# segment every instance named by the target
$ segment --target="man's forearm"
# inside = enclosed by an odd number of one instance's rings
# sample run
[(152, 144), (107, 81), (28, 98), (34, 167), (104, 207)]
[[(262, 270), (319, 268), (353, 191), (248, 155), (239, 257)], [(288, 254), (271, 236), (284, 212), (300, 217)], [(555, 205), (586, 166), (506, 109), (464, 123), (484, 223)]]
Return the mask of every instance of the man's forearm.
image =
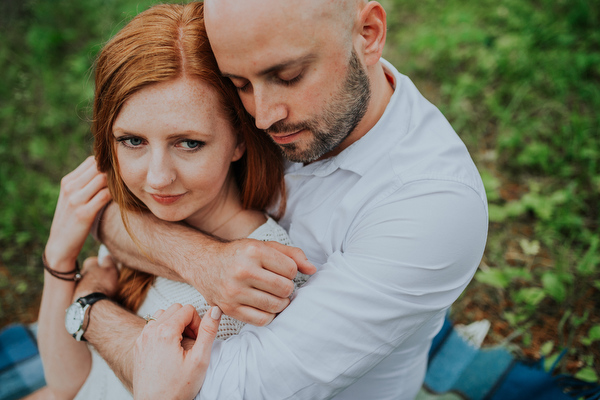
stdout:
[(122, 221), (118, 206), (111, 204), (105, 211), (100, 223), (99, 238), (106, 244), (114, 259), (130, 267), (170, 279), (187, 282), (198, 290), (210, 305), (218, 305), (224, 313), (241, 321), (257, 325), (265, 325), (289, 304), (289, 296), (293, 289), (293, 279), (299, 271), (310, 274), (316, 270), (301, 250), (274, 242), (264, 242), (253, 239), (241, 239), (228, 242), (219, 239), (180, 223), (165, 222), (148, 213), (129, 213), (128, 228), (135, 237), (135, 242), (129, 235)]
[(204, 244), (213, 243), (215, 239), (203, 234), (184, 224), (165, 222), (148, 213), (128, 213), (128, 221), (129, 229), (135, 237), (135, 242), (125, 228), (117, 205), (113, 203), (104, 211), (99, 229), (99, 238), (107, 247), (115, 259), (132, 268), (174, 280), (183, 281), (180, 266), (189, 265), (189, 261), (181, 251), (173, 250), (181, 247), (183, 241), (193, 237), (199, 248)]
[(90, 312), (90, 320), (84, 336), (107, 362), (116, 375), (131, 392), (132, 389), (133, 367), (133, 349), (137, 338), (145, 325), (145, 320), (133, 314), (111, 301), (98, 301)]

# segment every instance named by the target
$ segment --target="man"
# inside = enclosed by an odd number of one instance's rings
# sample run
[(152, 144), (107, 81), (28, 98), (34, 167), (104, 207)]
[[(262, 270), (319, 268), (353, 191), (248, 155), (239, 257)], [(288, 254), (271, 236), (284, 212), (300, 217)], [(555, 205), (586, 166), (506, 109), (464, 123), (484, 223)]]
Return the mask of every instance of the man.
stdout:
[[(205, 0), (206, 27), (222, 73), (237, 86), (246, 109), (293, 163), (287, 168), (288, 207), (281, 223), (318, 270), (284, 311), (266, 327), (246, 325), (238, 335), (214, 344), (210, 362), (199, 398), (413, 399), (423, 382), (429, 348), (447, 310), (472, 278), (484, 251), (487, 229), (487, 207), (483, 185), (466, 149), (440, 112), (422, 97), (410, 81), (381, 58), (386, 32), (386, 14), (381, 4), (359, 0), (309, 0), (300, 2), (276, 0)], [(161, 226), (161, 239), (139, 238), (153, 244), (152, 256), (166, 267), (155, 267), (154, 273), (184, 278), (227, 313), (262, 326), (287, 305), (296, 268), (310, 273), (310, 266), (296, 250), (246, 240), (222, 244), (178, 226)], [(132, 381), (131, 347), (145, 323), (108, 302), (97, 302), (85, 335), (127, 383)], [(108, 208), (102, 238), (122, 243), (127, 238), (116, 222), (116, 210)], [(116, 243), (109, 245), (112, 253), (134, 266), (136, 260)], [(157, 231), (147, 219), (132, 222), (135, 233)], [(197, 249), (199, 240), (204, 251), (196, 260), (185, 259)], [(200, 262), (201, 273), (194, 277), (188, 272), (194, 263)], [(79, 295), (99, 288), (82, 286)]]

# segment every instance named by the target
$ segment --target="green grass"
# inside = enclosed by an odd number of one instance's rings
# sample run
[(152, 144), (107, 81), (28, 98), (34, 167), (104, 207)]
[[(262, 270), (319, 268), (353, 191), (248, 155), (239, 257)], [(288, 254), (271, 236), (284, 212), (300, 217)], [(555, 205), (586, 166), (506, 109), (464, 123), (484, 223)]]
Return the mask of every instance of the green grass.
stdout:
[[(483, 309), (499, 328), (497, 341), (512, 334), (515, 344), (528, 354), (554, 357), (564, 346), (572, 349), (563, 367), (590, 380), (598, 380), (600, 353), (600, 319), (595, 309), (600, 300), (600, 60), (600, 5), (593, 0), (479, 1), (388, 0), (383, 2), (388, 11), (389, 31), (385, 57), (413, 79), (425, 96), (442, 110), (467, 145), (483, 176), (490, 204), (490, 228), (488, 244), (480, 271), (456, 307), (456, 318), (468, 319)], [(0, 69), (3, 73), (0, 89), (0, 326), (14, 320), (34, 320), (42, 279), (40, 256), (46, 239), (58, 193), (58, 181), (92, 151), (89, 125), (93, 59), (102, 44), (131, 16), (146, 8), (150, 1), (123, 0), (57, 1), (28, 1), (0, 3)]]
[[(520, 334), (519, 345), (524, 348), (536, 345), (538, 355), (551, 348), (535, 342), (535, 327), (555, 323), (544, 328), (553, 333), (551, 357), (563, 347), (571, 348), (570, 363), (579, 367), (580, 377), (598, 381), (600, 350), (596, 331), (600, 329), (600, 320), (594, 312), (600, 298), (600, 162), (600, 5), (590, 0), (564, 1), (431, 1), (407, 2), (391, 1), (388, 58), (403, 72), (413, 78), (426, 96), (440, 108), (466, 143), (482, 173), (490, 204), (490, 232), (484, 262), (467, 294), (472, 297), (475, 291), (491, 291), (490, 303), (498, 301), (505, 305), (496, 318), (509, 323), (509, 329)], [(482, 309), (490, 304), (477, 304)]]

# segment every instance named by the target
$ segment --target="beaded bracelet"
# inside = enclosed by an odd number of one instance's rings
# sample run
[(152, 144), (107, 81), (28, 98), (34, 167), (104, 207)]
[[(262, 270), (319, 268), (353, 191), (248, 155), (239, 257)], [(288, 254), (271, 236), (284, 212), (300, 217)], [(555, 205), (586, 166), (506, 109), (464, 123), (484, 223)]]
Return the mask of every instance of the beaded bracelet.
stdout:
[[(50, 275), (59, 279), (67, 281), (76, 281), (80, 280), (82, 276), (80, 273), (80, 269), (79, 264), (77, 260), (75, 262), (75, 267), (73, 270), (65, 272), (60, 272), (50, 268), (47, 262), (45, 252), (42, 255), (43, 265), (46, 271), (48, 271)], [(67, 277), (67, 275), (71, 275), (74, 274), (74, 277)]]

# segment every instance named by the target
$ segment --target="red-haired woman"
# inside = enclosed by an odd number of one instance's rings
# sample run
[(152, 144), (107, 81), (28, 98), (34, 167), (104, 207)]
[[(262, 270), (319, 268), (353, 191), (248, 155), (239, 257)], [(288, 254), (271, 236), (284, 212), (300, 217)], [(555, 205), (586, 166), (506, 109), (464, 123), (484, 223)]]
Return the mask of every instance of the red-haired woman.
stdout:
[[(56, 398), (107, 399), (131, 398), (131, 394), (124, 388), (105, 362), (84, 344), (74, 341), (71, 334), (81, 339), (77, 331), (68, 333), (63, 325), (64, 311), (70, 304), (75, 286), (73, 268), (96, 213), (112, 198), (120, 206), (125, 224), (129, 212), (150, 212), (164, 221), (181, 221), (225, 240), (247, 237), (290, 244), (287, 233), (263, 212), (280, 201), (276, 217), (283, 212), (285, 197), (282, 156), (278, 148), (248, 118), (232, 84), (220, 75), (204, 29), (202, 2), (184, 5), (164, 5), (156, 6), (138, 15), (103, 48), (97, 60), (92, 132), (95, 138), (95, 159), (91, 157), (63, 179), (57, 208), (45, 252), (46, 273), (39, 322), (39, 342), (48, 386)], [(210, 308), (202, 295), (189, 285), (153, 276), (122, 267), (114, 296), (127, 307), (141, 315), (150, 315), (175, 303), (192, 304), (201, 315)], [(223, 315), (217, 338), (225, 338), (238, 332), (243, 323)]]

